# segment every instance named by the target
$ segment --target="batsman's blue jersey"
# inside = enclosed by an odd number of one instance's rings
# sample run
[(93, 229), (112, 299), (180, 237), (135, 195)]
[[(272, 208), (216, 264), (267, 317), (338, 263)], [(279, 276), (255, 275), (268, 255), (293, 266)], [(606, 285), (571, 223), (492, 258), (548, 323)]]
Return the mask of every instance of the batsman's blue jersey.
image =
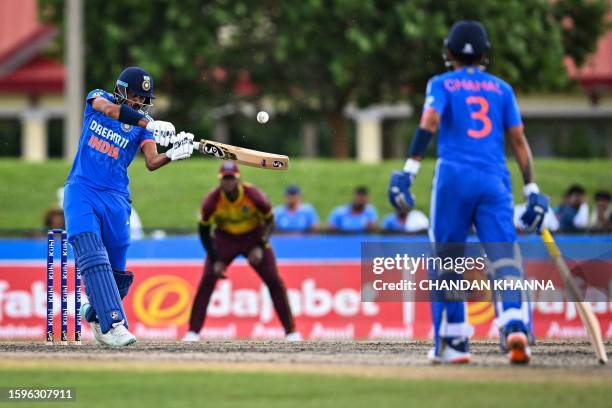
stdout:
[(430, 216), (432, 217), (431, 230), (435, 242), (464, 242), (472, 225), (476, 226), (481, 242), (514, 242), (515, 234), (512, 219), (512, 195), (510, 179), (505, 156), (505, 134), (507, 129), (522, 125), (519, 109), (512, 88), (499, 78), (473, 67), (464, 67), (432, 78), (428, 83), (424, 111), (435, 110), (441, 117), (438, 135), (438, 150), (439, 160), (434, 178)]
[(127, 247), (130, 241), (130, 229), (129, 220), (131, 212), (131, 205), (127, 168), (134, 158), (140, 147), (145, 143), (154, 141), (152, 134), (143, 128), (126, 125), (93, 109), (91, 101), (98, 96), (115, 103), (114, 96), (102, 90), (94, 90), (87, 95), (79, 146), (72, 168), (65, 185), (64, 196), (64, 210), (69, 241), (81, 233), (90, 232), (99, 235), (107, 251), (113, 269), (125, 270)]
[(428, 83), (424, 111), (432, 109), (440, 114), (441, 120), (438, 136), (438, 156), (445, 162), (452, 162), (471, 165), (499, 173), (507, 173), (505, 154), (505, 131), (511, 127), (523, 125), (513, 90), (506, 82), (490, 74), (473, 67), (467, 67), (433, 77)]
[(97, 111), (91, 105), (92, 100), (97, 97), (102, 97), (116, 104), (115, 96), (105, 91), (97, 89), (92, 91), (87, 95), (83, 119), (83, 125), (77, 153), (67, 183), (77, 182), (101, 190), (111, 190), (129, 197), (129, 180), (127, 169), (142, 145), (148, 141), (154, 141), (153, 135), (144, 128), (124, 124)]

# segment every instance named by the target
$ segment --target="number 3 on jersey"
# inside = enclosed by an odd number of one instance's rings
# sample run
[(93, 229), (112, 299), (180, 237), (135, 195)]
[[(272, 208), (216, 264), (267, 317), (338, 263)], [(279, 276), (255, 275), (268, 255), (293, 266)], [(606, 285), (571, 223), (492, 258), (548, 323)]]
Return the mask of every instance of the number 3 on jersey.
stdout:
[(468, 129), (468, 136), (475, 138), (482, 138), (487, 137), (490, 133), (492, 129), (492, 123), (490, 119), (487, 115), (489, 110), (489, 104), (487, 100), (483, 97), (479, 96), (471, 96), (466, 98), (466, 103), (469, 105), (478, 105), (479, 109), (472, 112), (470, 117), (475, 120), (482, 122), (482, 128), (478, 130), (474, 129)]

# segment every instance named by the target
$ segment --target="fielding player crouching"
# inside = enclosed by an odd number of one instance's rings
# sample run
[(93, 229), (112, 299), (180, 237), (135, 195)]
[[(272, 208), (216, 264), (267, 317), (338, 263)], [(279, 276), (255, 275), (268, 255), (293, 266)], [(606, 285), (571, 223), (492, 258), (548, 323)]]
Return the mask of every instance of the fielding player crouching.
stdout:
[[(202, 206), (202, 216), (199, 228), (200, 237), (207, 254), (203, 276), (196, 293), (192, 308), (188, 330), (182, 341), (200, 341), (199, 333), (203, 326), (207, 308), (217, 280), (226, 278), (226, 270), (237, 256), (243, 255), (268, 287), (276, 312), (284, 328), (287, 341), (299, 341), (302, 337), (295, 330), (294, 320), (290, 307), (285, 286), (278, 272), (275, 256), (268, 240), (274, 226), (272, 208), (265, 196), (253, 186), (241, 182), (239, 170), (234, 162), (224, 162), (220, 170), (220, 185), (207, 195)], [(213, 225), (216, 226), (213, 237), (210, 232)]]

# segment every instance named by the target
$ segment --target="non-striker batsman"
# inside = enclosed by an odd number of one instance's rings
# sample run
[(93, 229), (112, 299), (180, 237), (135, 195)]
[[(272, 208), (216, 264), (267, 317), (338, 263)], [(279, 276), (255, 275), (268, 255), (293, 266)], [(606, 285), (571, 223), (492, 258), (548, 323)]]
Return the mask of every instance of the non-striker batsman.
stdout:
[[(193, 151), (193, 134), (181, 132), (177, 136), (172, 123), (154, 120), (145, 113), (153, 99), (153, 77), (140, 67), (129, 67), (120, 74), (113, 94), (99, 89), (94, 90), (87, 94), (79, 145), (72, 168), (65, 184), (64, 197), (64, 210), (69, 241), (73, 248), (76, 262), (81, 271), (89, 303), (83, 305), (82, 314), (91, 327), (97, 342), (112, 346), (123, 346), (135, 343), (136, 337), (128, 331), (128, 323), (122, 303), (133, 281), (133, 273), (126, 271), (127, 250), (130, 243), (130, 224), (131, 203), (127, 169), (139, 150), (143, 152), (146, 166), (151, 172), (173, 161), (189, 158)], [(173, 145), (166, 153), (157, 153), (156, 142), (163, 146), (168, 146), (172, 138)]]
[[(419, 127), (416, 129), (404, 168), (392, 174), (389, 187), (389, 199), (396, 208), (410, 208), (415, 204), (410, 189), (428, 145), (436, 132), (438, 133), (438, 158), (433, 182), (430, 215), (431, 219), (430, 238), (438, 249), (448, 243), (465, 243), (473, 225), (488, 254), (490, 271), (496, 279), (520, 279), (523, 273), (516, 243), (517, 238), (513, 223), (513, 204), (511, 184), (504, 151), (506, 135), (510, 141), (523, 177), (527, 208), (522, 220), (527, 229), (538, 229), (548, 206), (548, 198), (541, 194), (534, 181), (531, 152), (523, 131), (523, 125), (512, 87), (499, 78), (484, 71), (489, 45), (486, 31), (481, 23), (474, 21), (458, 21), (451, 29), (445, 42), (445, 54), (452, 71), (432, 77), (427, 85), (426, 98)], [(460, 363), (470, 361), (468, 342), (473, 330), (468, 322), (465, 302), (453, 300), (444, 294), (432, 293), (432, 314), (435, 345), (429, 356), (433, 362)], [(495, 308), (503, 349), (507, 350), (512, 363), (525, 363), (529, 361), (530, 316), (529, 303), (523, 294), (512, 290), (496, 294)], [(461, 279), (452, 271), (428, 271), (433, 279)]]

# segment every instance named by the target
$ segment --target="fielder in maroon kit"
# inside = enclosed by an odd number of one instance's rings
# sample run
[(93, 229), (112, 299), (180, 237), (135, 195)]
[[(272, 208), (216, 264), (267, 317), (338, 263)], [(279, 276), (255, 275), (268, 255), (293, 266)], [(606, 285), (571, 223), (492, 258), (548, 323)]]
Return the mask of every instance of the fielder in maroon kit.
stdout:
[(226, 278), (226, 270), (236, 257), (240, 255), (245, 256), (250, 264), (267, 286), (271, 296), (273, 304), (286, 333), (286, 340), (292, 341), (301, 340), (300, 334), (296, 332), (293, 316), (290, 308), (285, 286), (279, 274), (275, 256), (269, 241), (269, 237), (274, 227), (274, 220), (271, 205), (265, 196), (254, 186), (241, 182), (239, 170), (234, 162), (224, 162), (220, 170), (220, 185), (207, 195), (202, 205), (199, 235), (207, 254), (205, 262), (204, 274), (197, 290), (192, 308), (188, 331), (182, 341), (200, 341), (199, 333), (203, 326), (207, 308), (217, 280)]

